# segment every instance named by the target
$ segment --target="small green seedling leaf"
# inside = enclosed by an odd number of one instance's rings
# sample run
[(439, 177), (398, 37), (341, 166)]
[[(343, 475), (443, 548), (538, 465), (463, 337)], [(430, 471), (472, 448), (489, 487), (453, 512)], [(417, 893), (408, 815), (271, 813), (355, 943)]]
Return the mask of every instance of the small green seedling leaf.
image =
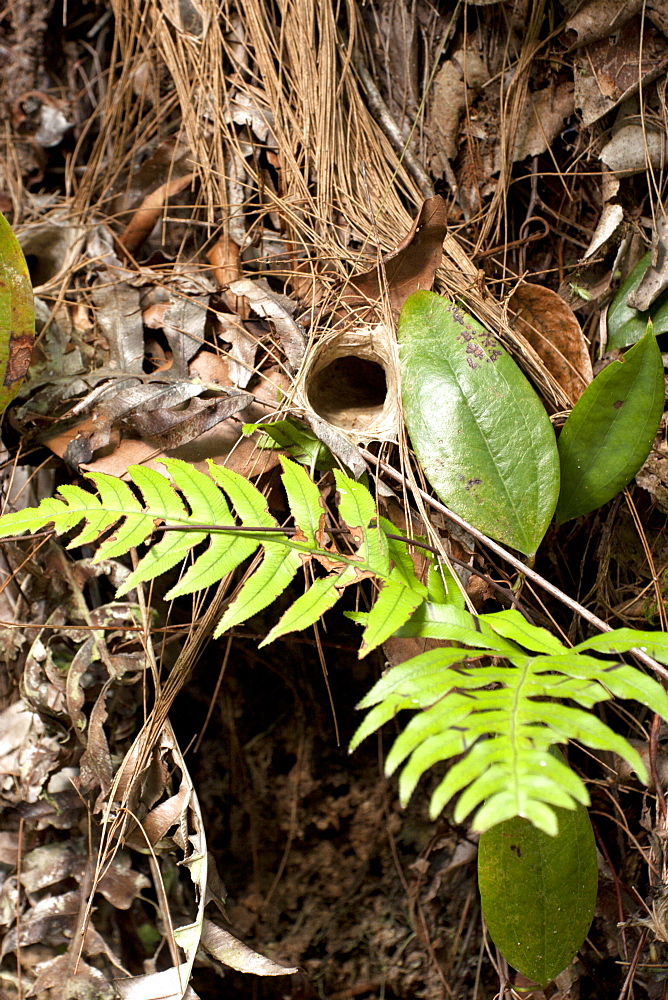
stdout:
[(644, 336), (649, 319), (653, 323), (655, 335), (668, 332), (668, 290), (662, 293), (647, 312), (642, 312), (627, 305), (626, 300), (628, 295), (636, 290), (651, 263), (651, 251), (642, 258), (615, 295), (609, 307), (607, 317), (608, 338), (607, 345), (608, 350), (623, 348), (636, 343)]
[(19, 390), (29, 367), (35, 334), (35, 318), (33, 292), (29, 273), (23, 253), (6, 219), (0, 213), (0, 414), (4, 411)]
[(547, 985), (569, 964), (583, 943), (593, 918), (598, 880), (595, 839), (586, 808), (578, 802), (573, 810), (557, 809), (559, 833), (551, 837), (525, 819), (516, 817), (499, 824), (481, 835), (479, 844), (478, 875), (483, 914), (493, 941), (510, 965), (542, 986)]
[(623, 489), (641, 468), (651, 448), (663, 411), (665, 391), (662, 358), (650, 324), (642, 339), (620, 360), (612, 363), (599, 374), (587, 388), (574, 407), (561, 432), (558, 445), (561, 464), (561, 490), (556, 511), (556, 521), (561, 523), (602, 506)]
[(482, 326), (452, 303), (430, 292), (417, 291), (406, 300), (399, 322), (400, 359), (404, 413), (412, 444), (429, 481), (443, 502), (486, 534), (530, 556), (534, 554), (554, 513), (559, 487), (558, 457), (553, 429), (540, 400), (511, 358)]
[(249, 435), (260, 430), (263, 436), (256, 442), (259, 449), (283, 449), (295, 460), (313, 470), (328, 471), (338, 467), (330, 451), (313, 433), (310, 429), (289, 419), (265, 423), (244, 424), (242, 433)]

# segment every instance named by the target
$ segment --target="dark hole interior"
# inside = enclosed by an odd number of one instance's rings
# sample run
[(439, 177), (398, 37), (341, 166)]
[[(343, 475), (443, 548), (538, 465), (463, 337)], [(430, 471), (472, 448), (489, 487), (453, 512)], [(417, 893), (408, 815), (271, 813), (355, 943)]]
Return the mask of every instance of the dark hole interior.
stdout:
[(309, 401), (315, 412), (332, 424), (346, 428), (362, 428), (369, 425), (383, 408), (387, 393), (385, 371), (381, 365), (373, 361), (353, 355), (348, 355), (336, 359), (322, 369), (313, 377), (308, 391)]

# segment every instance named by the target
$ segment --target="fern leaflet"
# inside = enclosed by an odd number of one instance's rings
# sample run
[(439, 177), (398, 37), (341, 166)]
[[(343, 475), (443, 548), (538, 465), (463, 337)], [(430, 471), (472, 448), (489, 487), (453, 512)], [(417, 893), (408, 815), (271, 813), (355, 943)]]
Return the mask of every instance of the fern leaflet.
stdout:
[(668, 696), (659, 683), (632, 666), (586, 654), (587, 648), (618, 652), (642, 645), (658, 659), (668, 663), (668, 636), (662, 633), (639, 633), (624, 629), (591, 639), (570, 651), (551, 634), (526, 622), (516, 610), (476, 617), (450, 606), (423, 605), (400, 634), (447, 638), (463, 645), (429, 651), (390, 669), (358, 706), (371, 709), (351, 742), (351, 750), (402, 709), (418, 710), (395, 741), (385, 763), (388, 775), (404, 764), (399, 783), (401, 801), (406, 803), (424, 772), (436, 763), (460, 756), (433, 793), (429, 810), (434, 818), (457, 793), (461, 793), (454, 811), (455, 822), (475, 811), (473, 827), (481, 832), (506, 819), (520, 815), (553, 836), (558, 831), (554, 806), (569, 808), (590, 802), (583, 781), (549, 751), (551, 745), (576, 740), (588, 747), (613, 751), (628, 762), (642, 780), (647, 781), (646, 769), (636, 749), (588, 710), (598, 703), (616, 697), (636, 700), (668, 720)]

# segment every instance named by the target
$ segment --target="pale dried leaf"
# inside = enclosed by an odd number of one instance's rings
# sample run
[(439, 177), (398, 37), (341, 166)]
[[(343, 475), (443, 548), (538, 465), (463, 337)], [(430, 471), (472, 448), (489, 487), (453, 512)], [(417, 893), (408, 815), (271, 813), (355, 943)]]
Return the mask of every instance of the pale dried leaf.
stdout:
[(666, 135), (653, 129), (643, 128), (642, 124), (627, 124), (620, 128), (604, 146), (599, 157), (615, 174), (624, 175), (645, 172), (649, 166), (660, 170), (666, 165)]
[(300, 972), (297, 967), (282, 967), (270, 959), (254, 951), (208, 919), (204, 919), (202, 931), (201, 944), (210, 955), (225, 965), (240, 972), (257, 975), (268, 976), (290, 975)]
[(252, 281), (244, 279), (230, 284), (229, 288), (233, 294), (247, 299), (254, 312), (263, 318), (271, 320), (287, 359), (293, 369), (297, 369), (303, 358), (306, 344), (306, 337), (303, 329), (292, 317), (291, 313), (295, 306), (283, 297), (272, 292), (264, 279)]
[(664, 216), (657, 221), (655, 237), (653, 241), (652, 263), (643, 276), (641, 281), (636, 290), (628, 295), (626, 301), (627, 305), (642, 312), (646, 312), (658, 297), (668, 286), (668, 222)]
[(624, 211), (621, 205), (609, 203), (603, 206), (603, 210), (589, 247), (583, 256), (583, 260), (587, 260), (592, 257), (610, 240), (621, 237), (618, 231), (623, 221)]
[(114, 979), (114, 985), (123, 1000), (196, 1000), (197, 996), (187, 984), (190, 974), (190, 963), (183, 963), (177, 968), (171, 968), (164, 971), (126, 979)]

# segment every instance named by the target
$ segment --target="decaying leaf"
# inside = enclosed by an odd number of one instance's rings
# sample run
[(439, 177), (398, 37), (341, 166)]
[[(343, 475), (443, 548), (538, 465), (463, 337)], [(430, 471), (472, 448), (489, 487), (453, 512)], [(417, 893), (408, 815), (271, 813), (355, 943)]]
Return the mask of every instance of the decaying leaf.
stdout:
[(170, 198), (184, 190), (193, 182), (194, 174), (190, 173), (180, 177), (172, 179), (161, 185), (146, 196), (119, 238), (119, 242), (129, 253), (134, 254), (143, 244), (151, 233), (164, 210)]
[(571, 402), (575, 403), (593, 377), (592, 367), (587, 344), (577, 319), (571, 308), (552, 289), (523, 281), (514, 291), (509, 301), (509, 308), (515, 315), (514, 326), (528, 341), (567, 394)]
[(372, 305), (377, 312), (381, 312), (385, 288), (392, 312), (398, 315), (407, 297), (414, 291), (431, 289), (437, 268), (441, 265), (443, 242), (447, 234), (447, 206), (443, 198), (436, 196), (425, 201), (418, 216), (410, 230), (395, 250), (384, 258), (383, 266), (353, 277), (341, 296), (341, 302), (351, 307)]
[(203, 922), (201, 944), (209, 954), (225, 965), (238, 971), (263, 976), (271, 976), (290, 975), (300, 972), (297, 967), (283, 967), (270, 959), (257, 953), (234, 937), (227, 931), (205, 918)]
[[(642, 24), (638, 14), (602, 38), (578, 50), (575, 63), (575, 106), (581, 109), (583, 122), (587, 126), (591, 125), (637, 91), (640, 85), (646, 86), (660, 75), (668, 62), (668, 39), (650, 24)], [(642, 35), (643, 44), (639, 47), (638, 40)]]

